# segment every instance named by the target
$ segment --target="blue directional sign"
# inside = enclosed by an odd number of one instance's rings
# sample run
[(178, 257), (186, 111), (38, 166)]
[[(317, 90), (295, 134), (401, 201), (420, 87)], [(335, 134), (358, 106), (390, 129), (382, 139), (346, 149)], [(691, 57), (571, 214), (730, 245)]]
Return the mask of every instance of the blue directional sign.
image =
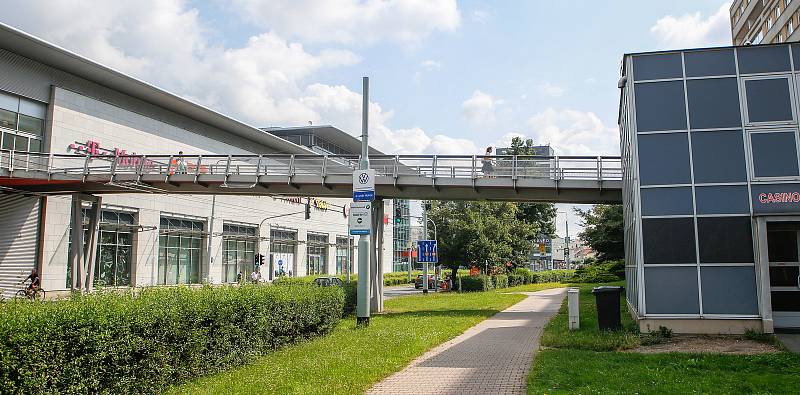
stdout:
[(353, 194), (353, 200), (357, 202), (370, 202), (374, 200), (375, 198), (375, 193), (374, 189), (369, 191), (354, 191)]
[(417, 261), (423, 263), (438, 263), (437, 240), (418, 240), (418, 257)]

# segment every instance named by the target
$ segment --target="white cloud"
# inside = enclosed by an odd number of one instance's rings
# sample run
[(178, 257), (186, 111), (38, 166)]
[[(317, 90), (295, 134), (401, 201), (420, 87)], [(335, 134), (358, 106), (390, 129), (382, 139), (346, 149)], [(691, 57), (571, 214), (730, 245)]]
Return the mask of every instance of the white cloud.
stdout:
[(706, 18), (702, 17), (700, 12), (686, 14), (676, 17), (671, 15), (667, 15), (659, 19), (650, 29), (651, 33), (657, 37), (660, 45), (670, 48), (704, 47), (711, 46), (731, 45), (729, 10), (731, 3), (723, 3), (716, 12)]
[(462, 102), (462, 113), (464, 117), (476, 126), (491, 126), (495, 121), (495, 111), (497, 106), (503, 102), (495, 98), (491, 95), (476, 89), (469, 98)]
[(547, 82), (537, 85), (537, 90), (544, 95), (549, 96), (555, 98), (562, 97), (566, 91), (565, 88), (555, 84)]
[(256, 25), (271, 29), (279, 34), (314, 42), (331, 42), (353, 44), (370, 44), (378, 41), (387, 40), (408, 44), (416, 44), (435, 31), (453, 31), (459, 26), (461, 18), (456, 0), (328, 0), (324, 1), (304, 0), (235, 0), (233, 4), (241, 13), (243, 17)]
[[(197, 10), (188, 8), (184, 0), (141, 0), (137, 3), (73, 1), (62, 0), (42, 2), (18, 1), (7, 4), (0, 13), (0, 20), (119, 70), (257, 126), (280, 126), (305, 125), (309, 121), (319, 124), (332, 124), (355, 135), (360, 134), (361, 95), (342, 85), (329, 85), (309, 82), (319, 70), (356, 64), (362, 59), (356, 54), (343, 49), (327, 48), (314, 53), (307, 50), (302, 44), (288, 41), (274, 32), (264, 32), (253, 36), (239, 48), (227, 48), (213, 45), (208, 41), (209, 29), (201, 23)], [(474, 152), (472, 142), (437, 135), (430, 136), (420, 128), (393, 130), (387, 124), (394, 114), (372, 103), (370, 110), (371, 144), (389, 153), (435, 153)]]
[(439, 61), (429, 59), (421, 62), (420, 65), (423, 68), (427, 70), (436, 70), (441, 68), (443, 64)]
[[(619, 136), (616, 128), (606, 126), (594, 113), (568, 109), (562, 110), (548, 108), (529, 119), (528, 124), (530, 131), (529, 138), (533, 138), (536, 144), (550, 144), (554, 149), (557, 155), (619, 155)], [(514, 135), (509, 135), (508, 141)]]

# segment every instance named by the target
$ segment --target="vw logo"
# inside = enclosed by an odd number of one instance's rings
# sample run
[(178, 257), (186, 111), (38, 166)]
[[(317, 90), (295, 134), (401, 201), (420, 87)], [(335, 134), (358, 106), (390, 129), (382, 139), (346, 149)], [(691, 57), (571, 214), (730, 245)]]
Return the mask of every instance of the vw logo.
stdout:
[(359, 176), (359, 183), (362, 184), (366, 184), (369, 180), (369, 175), (366, 173), (361, 173)]

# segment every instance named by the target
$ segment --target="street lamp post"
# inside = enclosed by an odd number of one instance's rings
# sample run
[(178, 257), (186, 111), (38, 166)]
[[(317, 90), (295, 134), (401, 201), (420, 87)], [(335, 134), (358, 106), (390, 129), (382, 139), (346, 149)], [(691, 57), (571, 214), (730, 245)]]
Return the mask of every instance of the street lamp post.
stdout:
[(570, 247), (569, 227), (568, 216), (568, 212), (564, 211), (558, 211), (558, 213), (563, 213), (565, 216), (565, 244), (563, 249), (565, 256), (565, 260), (566, 268), (571, 270)]

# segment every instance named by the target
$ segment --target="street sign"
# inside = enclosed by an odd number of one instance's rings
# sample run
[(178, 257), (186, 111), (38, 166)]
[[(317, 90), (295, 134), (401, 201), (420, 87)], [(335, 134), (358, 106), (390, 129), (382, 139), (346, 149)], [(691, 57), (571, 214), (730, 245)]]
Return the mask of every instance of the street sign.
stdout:
[(353, 200), (357, 202), (372, 202), (375, 198), (375, 169), (366, 169), (364, 170), (355, 170), (353, 173), (353, 178), (352, 182), (353, 186)]
[(354, 202), (350, 204), (349, 231), (350, 235), (369, 235), (370, 233), (372, 219), (371, 218), (371, 208), (372, 204), (368, 202)]
[(437, 240), (418, 240), (418, 262), (425, 263), (438, 263)]

